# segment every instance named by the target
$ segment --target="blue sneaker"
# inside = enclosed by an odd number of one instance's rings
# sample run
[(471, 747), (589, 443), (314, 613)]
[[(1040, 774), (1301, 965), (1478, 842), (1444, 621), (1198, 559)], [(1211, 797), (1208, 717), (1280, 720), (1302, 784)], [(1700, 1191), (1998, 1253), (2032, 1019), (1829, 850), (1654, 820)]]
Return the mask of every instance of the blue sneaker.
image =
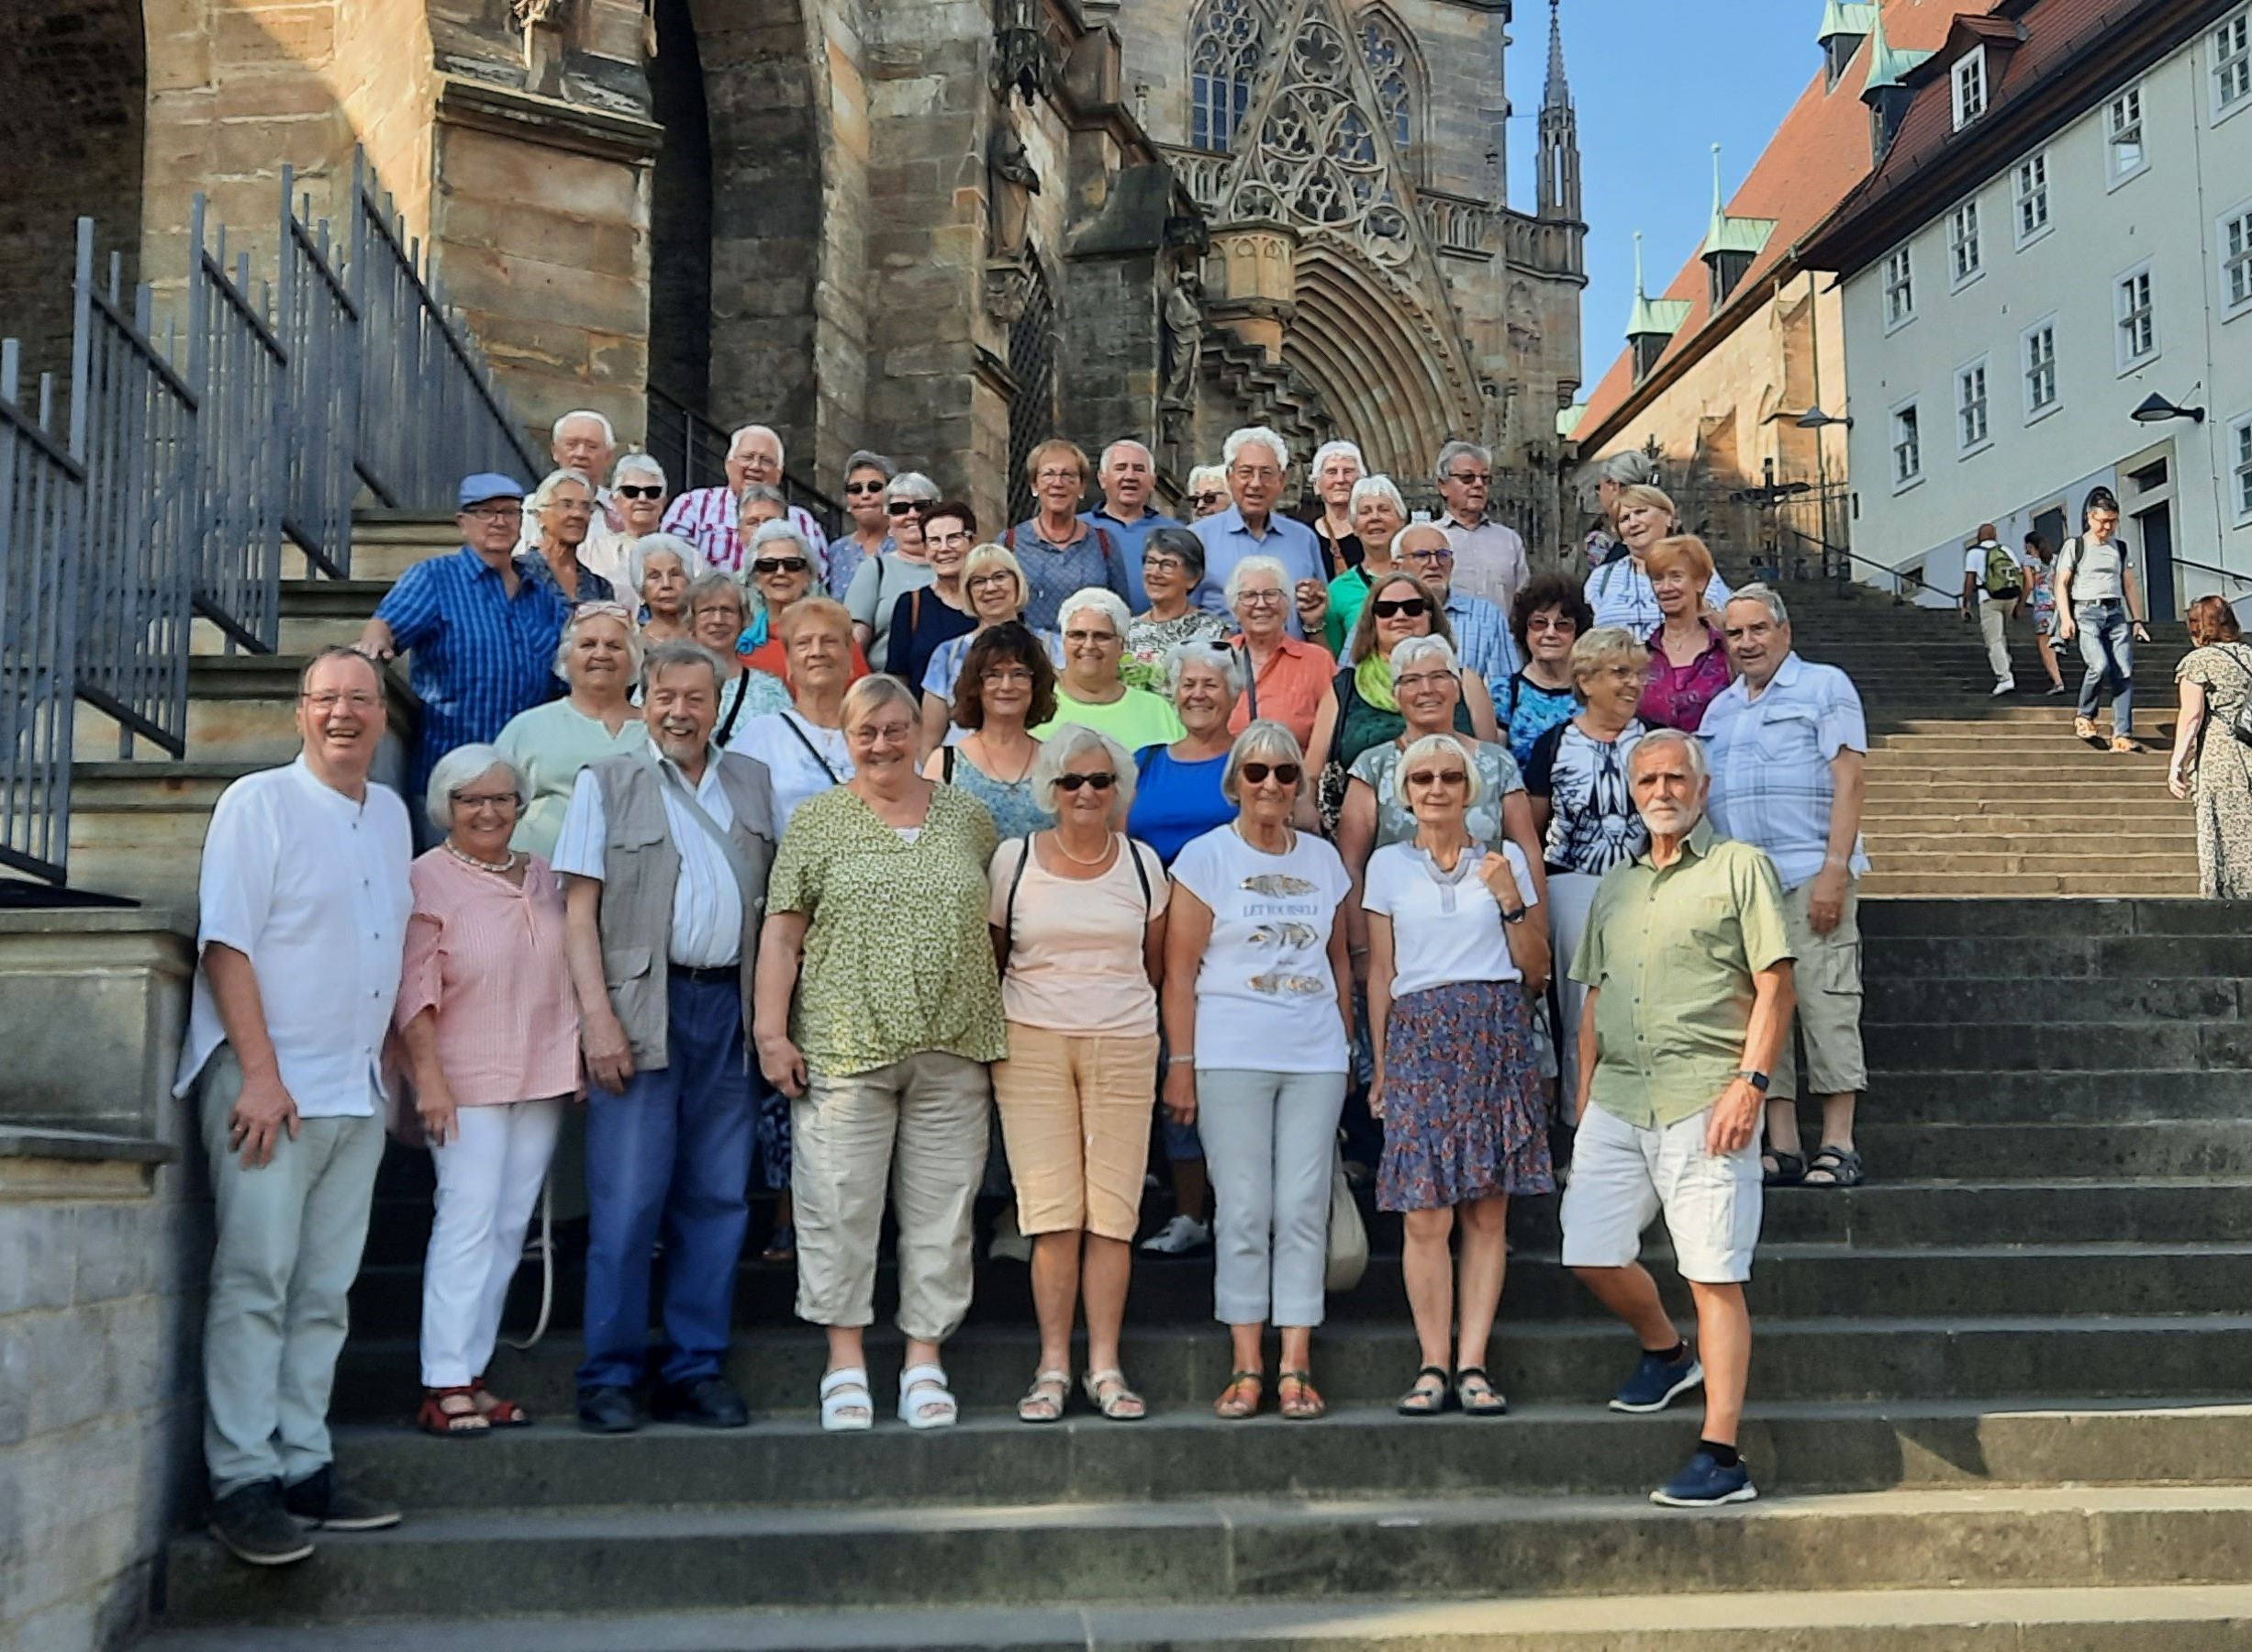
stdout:
[(1678, 1362), (1670, 1362), (1656, 1355), (1645, 1352), (1625, 1384), (1609, 1402), (1610, 1410), (1640, 1414), (1662, 1411), (1675, 1399), (1700, 1387), (1704, 1379), (1701, 1365), (1691, 1353)]
[(1675, 1508), (1708, 1508), (1754, 1501), (1758, 1494), (1742, 1460), (1733, 1467), (1722, 1468), (1709, 1452), (1699, 1450), (1676, 1478), (1649, 1495), (1653, 1504)]

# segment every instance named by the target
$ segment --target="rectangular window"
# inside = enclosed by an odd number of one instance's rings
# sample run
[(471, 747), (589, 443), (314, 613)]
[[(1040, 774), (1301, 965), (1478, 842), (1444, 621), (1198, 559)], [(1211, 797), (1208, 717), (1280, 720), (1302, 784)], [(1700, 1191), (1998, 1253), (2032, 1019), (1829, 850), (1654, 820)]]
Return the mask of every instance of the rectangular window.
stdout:
[(2230, 449), (2233, 459), (2233, 495), (2236, 516), (2240, 523), (2252, 520), (2252, 415), (2247, 415), (2232, 425)]
[(2048, 176), (2046, 151), (2023, 161), (2015, 170), (2014, 183), (2016, 241), (2022, 247), (2043, 234), (2051, 224)]
[(1982, 359), (1957, 369), (1957, 396), (1958, 420), (1958, 448), (1965, 452), (1980, 449), (1989, 443), (1990, 432), (1987, 360)]
[(2147, 163), (2141, 91), (2139, 86), (2124, 91), (2109, 102), (2106, 117), (2107, 179), (2113, 186), (2140, 173)]
[(1987, 84), (1984, 49), (1981, 45), (1957, 61), (1953, 68), (1953, 129), (1959, 131), (1984, 112), (1987, 102)]
[(1892, 450), (1895, 489), (1904, 487), (1921, 479), (1923, 472), (1918, 407), (1912, 402), (1892, 411)]
[(2152, 277), (2146, 264), (2118, 277), (2115, 284), (2115, 319), (2118, 367), (2124, 373), (2153, 358), (2157, 352)]
[(2055, 321), (2053, 317), (2035, 323), (2023, 336), (2024, 405), (2028, 422), (2057, 407), (2058, 399)]
[(2231, 209), (2221, 220), (2216, 239), (2220, 262), (2220, 285), (2224, 316), (2232, 317), (2252, 307), (2252, 201)]
[(1887, 258), (1884, 268), (1885, 315), (1888, 330), (1913, 318), (1915, 312), (1915, 296), (1912, 261), (1910, 249), (1902, 246)]
[(1975, 199), (1964, 203), (1954, 210), (1949, 218), (1949, 240), (1954, 285), (1958, 288), (1979, 274), (1982, 269), (1979, 206)]
[(2211, 39), (2214, 88), (2213, 106), (2216, 118), (2252, 103), (2252, 6), (2236, 12), (2215, 29)]

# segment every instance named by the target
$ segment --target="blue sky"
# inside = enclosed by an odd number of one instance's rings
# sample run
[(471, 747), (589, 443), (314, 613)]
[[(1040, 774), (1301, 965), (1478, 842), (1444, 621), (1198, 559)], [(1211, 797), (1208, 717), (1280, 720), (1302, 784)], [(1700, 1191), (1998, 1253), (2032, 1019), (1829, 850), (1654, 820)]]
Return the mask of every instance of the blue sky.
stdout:
[[(1587, 390), (1619, 352), (1633, 295), (1633, 231), (1642, 229), (1650, 286), (1661, 288), (1706, 231), (1711, 202), (1711, 144), (1722, 142), (1724, 186), (1733, 193), (1822, 61), (1814, 38), (1823, 12), (1822, 0), (1562, 0), (1567, 73), (1578, 112), (1590, 277), (1582, 312)], [(1536, 119), (1544, 78), (1548, 9), (1544, 0), (1518, 0), (1511, 66), (1511, 184), (1513, 206), (1529, 212), (1533, 205)]]

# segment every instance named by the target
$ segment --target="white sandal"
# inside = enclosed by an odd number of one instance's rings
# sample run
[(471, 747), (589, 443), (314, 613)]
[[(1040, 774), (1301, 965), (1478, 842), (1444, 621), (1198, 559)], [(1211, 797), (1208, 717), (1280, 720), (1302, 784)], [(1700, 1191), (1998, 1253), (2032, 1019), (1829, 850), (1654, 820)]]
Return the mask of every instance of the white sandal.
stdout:
[(925, 1430), (953, 1425), (958, 1419), (958, 1404), (948, 1388), (945, 1371), (934, 1362), (908, 1367), (901, 1374), (898, 1415), (911, 1429)]
[(820, 1417), (822, 1429), (829, 1432), (860, 1432), (873, 1427), (873, 1401), (865, 1367), (841, 1367), (824, 1374), (819, 1385)]

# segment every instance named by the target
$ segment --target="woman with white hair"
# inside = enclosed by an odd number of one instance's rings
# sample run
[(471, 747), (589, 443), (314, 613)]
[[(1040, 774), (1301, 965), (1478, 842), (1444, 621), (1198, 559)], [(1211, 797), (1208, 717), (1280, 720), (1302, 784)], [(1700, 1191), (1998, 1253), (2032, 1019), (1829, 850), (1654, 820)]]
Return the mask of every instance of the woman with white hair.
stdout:
[(1309, 778), (1298, 742), (1279, 722), (1254, 721), (1232, 743), (1222, 785), (1239, 812), (1232, 822), (1192, 841), (1175, 860), (1162, 990), (1168, 1059), (1163, 1098), (1169, 1116), (1199, 1130), (1217, 1202), (1215, 1315), (1231, 1328), (1232, 1373), (1214, 1409), (1222, 1419), (1246, 1418), (1258, 1412), (1265, 1384), (1264, 1330), (1270, 1320), (1281, 1329), (1280, 1412), (1287, 1419), (1320, 1418), (1327, 1409), (1310, 1377), (1310, 1331), (1322, 1321), (1332, 1160), (1346, 1083), (1353, 1012), (1345, 933), (1337, 914), (1350, 896), (1350, 879), (1334, 848), (1289, 824)]
[(1054, 828), (1001, 843), (989, 866), (989, 915), (1008, 1027), (1009, 1056), (991, 1070), (1015, 1189), (1017, 1226), (1032, 1240), (1031, 1283), (1042, 1346), (1034, 1380), (1017, 1407), (1020, 1420), (1041, 1424), (1061, 1419), (1071, 1389), (1071, 1342), (1076, 1305), (1084, 1304), (1089, 1342), (1084, 1392), (1110, 1421), (1139, 1421), (1147, 1408), (1124, 1378), (1119, 1346), (1147, 1156), (1159, 1044), (1157, 996), (1169, 887), (1156, 853), (1121, 832), (1134, 797), (1136, 770), (1120, 743), (1091, 729), (1067, 724), (1042, 746), (1033, 770), (1034, 795), (1054, 818)]
[(885, 488), (884, 508), (890, 529), (892, 546), (882, 554), (864, 560), (855, 573), (843, 600), (854, 621), (856, 642), (865, 653), (879, 659), (886, 657), (891, 622), (899, 597), (912, 590), (929, 586), (936, 577), (930, 564), (922, 528), (924, 517), (942, 498), (936, 484), (925, 474), (908, 470), (894, 476)]
[(499, 732), (494, 744), (525, 778), (527, 802), (514, 829), (514, 848), (543, 858), (552, 854), (579, 773), (592, 763), (647, 745), (647, 727), (630, 701), (640, 678), (644, 645), (627, 608), (618, 603), (580, 604), (566, 619), (557, 650), (555, 670), (568, 686), (566, 696), (517, 714)]
[(1324, 643), (1340, 660), (1374, 582), (1397, 570), (1391, 545), (1409, 521), (1408, 507), (1392, 478), (1381, 474), (1365, 476), (1352, 487), (1347, 509), (1361, 553), (1355, 565), (1339, 573), (1329, 584), (1330, 603), (1324, 624)]
[(415, 862), (408, 876), (414, 899), (394, 1021), (408, 1055), (418, 1112), (437, 1175), (435, 1211), (423, 1274), (421, 1429), (457, 1438), (530, 1422), (519, 1405), (487, 1392), (483, 1380), (534, 1203), (553, 1153), (564, 1103), (583, 1094), (579, 1058), (580, 1014), (566, 956), (564, 904), (559, 881), (545, 858), (510, 847), (531, 789), (517, 765), (496, 745), (463, 745), (439, 760), (428, 786), (428, 817), (446, 838)]
[[(1367, 864), (1362, 899), (1370, 946), (1367, 977), (1369, 1025), (1376, 1063), (1368, 1107), (1383, 1122), (1385, 1144), (1377, 1182), (1377, 1209), (1403, 1213), (1403, 1277), (1421, 1349), (1421, 1369), (1396, 1409), (1409, 1416), (1436, 1415), (1453, 1402), (1472, 1417), (1502, 1416), (1508, 1405), (1487, 1374), (1487, 1349), (1503, 1286), (1509, 1198), (1555, 1191), (1532, 1004), (1545, 988), (1551, 963), (1545, 921), (1528, 854), (1516, 843), (1481, 836), (1467, 820), (1486, 784), (1478, 767), (1451, 732), (1416, 737), (1401, 754), (1402, 790), (1416, 826), (1411, 837), (1378, 849)], [(1459, 1289), (1448, 1242), (1460, 1222)]]
[(1325, 577), (1332, 580), (1362, 564), (1365, 549), (1351, 510), (1355, 489), (1367, 474), (1361, 450), (1351, 441), (1333, 440), (1318, 448), (1310, 467), (1312, 498), (1308, 521), (1321, 548)]
[(688, 603), (690, 583), (703, 571), (700, 558), (689, 541), (675, 535), (657, 533), (636, 540), (627, 553), (623, 577), (628, 590), (640, 598), (641, 640), (644, 645), (689, 639)]
[[(779, 631), (780, 619), (792, 605), (807, 597), (815, 588), (817, 571), (811, 547), (797, 529), (786, 519), (762, 524), (753, 536), (745, 571), (763, 606), (740, 636), (737, 646), (743, 664), (789, 683), (789, 659)], [(857, 681), (870, 673), (866, 654), (856, 645), (851, 651), (852, 681)]]
[(1284, 565), (1275, 557), (1260, 554), (1241, 558), (1229, 574), (1225, 593), (1240, 629), (1231, 643), (1244, 653), (1248, 667), (1246, 692), (1234, 711), (1232, 726), (1237, 731), (1261, 717), (1283, 723), (1304, 747), (1324, 706), (1334, 711), (1332, 681), (1337, 668), (1334, 657), (1325, 646), (1290, 636), (1286, 625), (1290, 601)]
[(1223, 512), (1231, 506), (1225, 468), (1221, 465), (1207, 464), (1193, 467), (1187, 480), (1187, 497), (1191, 511), (1191, 520), (1197, 520)]
[(614, 530), (602, 509), (596, 510), (585, 544), (581, 548), (581, 560), (618, 588), (630, 591), (636, 587), (627, 572), (627, 559), (634, 543), (641, 538), (659, 533), (668, 497), (668, 482), (661, 466), (650, 454), (636, 452), (620, 457), (614, 467), (608, 497), (619, 526)]
[(1130, 617), (1124, 601), (1109, 589), (1088, 586), (1065, 598), (1057, 616), (1063, 642), (1063, 675), (1056, 687), (1055, 717), (1031, 731), (1043, 741), (1064, 723), (1074, 723), (1106, 732), (1130, 751), (1178, 739), (1182, 731), (1169, 703), (1149, 690), (1129, 686), (1120, 675)]
[(614, 601), (616, 592), (610, 581), (587, 566), (580, 558), (598, 508), (594, 484), (585, 473), (561, 468), (546, 475), (525, 502), (526, 514), (538, 525), (534, 554), (518, 554), (517, 571), (528, 582), (555, 590), (567, 606), (583, 601)]
[(739, 731), (756, 717), (783, 709), (791, 704), (791, 687), (772, 671), (747, 665), (737, 650), (750, 620), (748, 592), (731, 575), (713, 569), (697, 576), (690, 586), (687, 608), (690, 630), (688, 638), (718, 661), (719, 682), (719, 713), (711, 739), (723, 749), (732, 744)]

